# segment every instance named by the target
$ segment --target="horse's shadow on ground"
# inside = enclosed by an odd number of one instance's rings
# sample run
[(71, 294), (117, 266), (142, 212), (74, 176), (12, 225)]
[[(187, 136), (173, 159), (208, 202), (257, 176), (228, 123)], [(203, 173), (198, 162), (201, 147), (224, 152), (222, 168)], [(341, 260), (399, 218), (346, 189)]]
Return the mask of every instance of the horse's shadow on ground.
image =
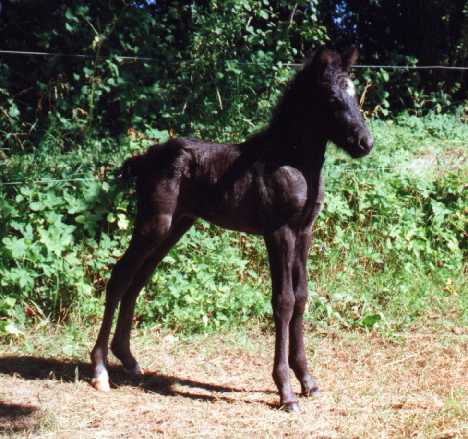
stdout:
[(39, 408), (33, 405), (23, 404), (6, 403), (0, 400), (0, 433), (6, 433), (11, 434), (24, 432), (33, 428), (36, 423), (34, 417), (37, 412), (39, 412)]
[[(130, 386), (135, 386), (146, 392), (151, 392), (166, 396), (175, 396), (184, 397), (195, 400), (237, 402), (238, 398), (218, 394), (241, 393), (261, 393), (270, 394), (275, 392), (269, 389), (246, 389), (205, 382), (158, 373), (146, 371), (141, 380), (132, 380), (121, 366), (109, 365), (108, 369), (111, 380), (111, 387)], [(90, 391), (94, 391), (91, 387), (92, 369), (91, 364), (80, 361), (72, 361), (49, 358), (43, 358), (31, 356), (5, 356), (0, 358), (0, 374), (4, 374), (18, 377), (28, 380), (56, 380), (62, 382), (76, 382), (81, 379), (90, 383)], [(242, 399), (243, 403), (265, 404), (276, 409), (277, 406), (264, 400), (246, 400)], [(217, 395), (195, 392), (199, 389), (215, 393)], [(180, 387), (190, 388), (192, 391), (185, 391)]]

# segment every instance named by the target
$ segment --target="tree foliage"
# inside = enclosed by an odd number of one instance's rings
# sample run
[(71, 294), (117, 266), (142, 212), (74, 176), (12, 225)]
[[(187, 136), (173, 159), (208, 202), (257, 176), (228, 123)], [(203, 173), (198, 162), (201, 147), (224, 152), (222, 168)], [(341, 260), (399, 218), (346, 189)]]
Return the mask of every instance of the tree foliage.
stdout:
[[(101, 135), (118, 135), (132, 129), (142, 131), (149, 127), (174, 130), (181, 134), (217, 137), (223, 132), (220, 128), (242, 119), (254, 128), (265, 121), (270, 105), (291, 73), (285, 63), (302, 61), (308, 50), (323, 44), (341, 47), (357, 44), (362, 48), (364, 63), (396, 63), (463, 64), (467, 57), (467, 5), (462, 1), (433, 0), (421, 2), (299, 0), (292, 2), (281, 0), (176, 1), (112, 0), (104, 2), (19, 0), (6, 2), (0, 16), (0, 38), (3, 50), (44, 51), (65, 55), (82, 54), (86, 57), (0, 55), (0, 136), (5, 146), (17, 150), (37, 145), (48, 132), (60, 138), (64, 148), (71, 148), (91, 132)], [(431, 108), (441, 111), (466, 98), (466, 74), (454, 72), (399, 72), (369, 71), (359, 76), (365, 95), (364, 103), (369, 113), (385, 115), (408, 107), (420, 112)], [(118, 55), (152, 58), (146, 61), (123, 59)], [(232, 134), (241, 137), (246, 133), (235, 130)]]
[[(87, 58), (56, 56), (51, 58), (10, 56), (2, 58), (1, 85), (4, 109), (10, 114), (3, 129), (8, 143), (22, 146), (35, 141), (53, 126), (63, 135), (64, 143), (74, 143), (89, 128), (116, 134), (125, 132), (130, 128), (141, 130), (150, 126), (162, 129), (176, 129), (180, 133), (199, 133), (214, 118), (219, 125), (241, 113), (255, 125), (263, 115), (264, 100), (246, 99), (250, 95), (269, 96), (276, 93), (280, 82), (285, 80), (287, 72), (283, 64), (303, 55), (305, 48), (321, 43), (327, 38), (324, 28), (318, 24), (313, 3), (301, 1), (291, 11), (286, 1), (278, 2), (239, 0), (200, 2), (126, 2), (119, 0), (107, 2), (50, 1), (45, 8), (41, 2), (13, 3), (5, 10), (0, 30), (6, 49), (57, 52), (64, 54), (85, 54)], [(118, 55), (152, 58), (143, 62), (119, 58)], [(15, 120), (20, 124), (17, 134), (7, 133)], [(24, 136), (29, 127), (37, 135)], [(25, 37), (23, 29), (27, 26), (29, 30)]]

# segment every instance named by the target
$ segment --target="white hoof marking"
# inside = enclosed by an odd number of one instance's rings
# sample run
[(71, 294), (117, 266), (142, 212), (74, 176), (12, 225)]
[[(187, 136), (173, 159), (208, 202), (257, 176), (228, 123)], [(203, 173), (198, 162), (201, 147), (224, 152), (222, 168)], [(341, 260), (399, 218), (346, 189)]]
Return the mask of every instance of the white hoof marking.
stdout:
[(103, 371), (98, 374), (92, 379), (92, 384), (95, 389), (102, 392), (109, 392), (110, 390), (109, 379), (107, 371)]

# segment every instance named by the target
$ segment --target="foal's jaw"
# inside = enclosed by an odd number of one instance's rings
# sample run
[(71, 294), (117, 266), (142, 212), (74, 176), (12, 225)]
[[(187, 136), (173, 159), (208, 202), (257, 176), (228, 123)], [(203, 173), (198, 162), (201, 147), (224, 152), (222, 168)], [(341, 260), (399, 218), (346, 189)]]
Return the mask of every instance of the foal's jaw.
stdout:
[(354, 159), (363, 157), (369, 154), (373, 148), (374, 140), (372, 135), (365, 125), (364, 125), (352, 134), (347, 136), (341, 136), (333, 138), (335, 136), (330, 136), (329, 140), (330, 140), (339, 148), (343, 150), (348, 154)]

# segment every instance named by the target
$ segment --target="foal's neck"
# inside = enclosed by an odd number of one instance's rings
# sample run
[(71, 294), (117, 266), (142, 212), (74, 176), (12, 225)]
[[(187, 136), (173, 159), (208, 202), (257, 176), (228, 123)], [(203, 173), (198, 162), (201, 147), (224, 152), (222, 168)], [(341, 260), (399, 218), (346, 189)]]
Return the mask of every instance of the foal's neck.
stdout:
[(324, 136), (320, 134), (320, 129), (317, 129), (310, 125), (305, 129), (301, 130), (299, 126), (294, 127), (278, 124), (271, 124), (262, 131), (251, 136), (243, 145), (246, 151), (250, 151), (255, 152), (258, 159), (276, 166), (283, 166), (287, 165), (296, 167), (306, 175), (313, 175), (320, 174), (325, 158), (325, 152), (327, 140)]

